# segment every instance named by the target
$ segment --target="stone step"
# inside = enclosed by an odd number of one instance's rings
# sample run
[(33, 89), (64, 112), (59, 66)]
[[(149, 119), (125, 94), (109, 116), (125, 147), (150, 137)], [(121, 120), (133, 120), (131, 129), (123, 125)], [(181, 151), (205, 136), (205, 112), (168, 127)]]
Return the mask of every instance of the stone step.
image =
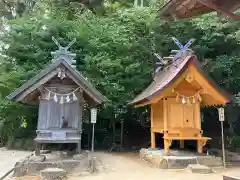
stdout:
[(199, 155), (198, 153), (194, 153), (185, 151), (171, 150), (170, 154), (167, 156), (164, 155), (164, 150), (160, 149), (151, 149), (153, 148), (146, 149), (144, 148), (140, 150), (140, 158), (150, 163), (154, 166), (158, 168), (165, 169), (183, 169), (187, 168), (189, 164), (199, 164), (204, 165), (210, 167), (222, 166), (222, 159), (218, 157), (211, 156), (205, 155)]
[(210, 156), (198, 156), (197, 159), (198, 159), (198, 163), (204, 165), (211, 167), (216, 167), (221, 166), (223, 165), (222, 158), (218, 157)]
[(223, 180), (240, 180), (240, 172), (233, 172), (235, 173), (232, 172), (224, 175), (223, 176)]
[(189, 164), (198, 164), (197, 159), (194, 157), (171, 157), (173, 158), (164, 157), (164, 158), (167, 162), (167, 168), (170, 169), (182, 169), (187, 168)]
[(193, 173), (206, 174), (214, 173), (212, 172), (214, 171), (210, 168), (204, 165), (196, 164), (189, 164), (187, 168), (189, 170)]
[(65, 178), (66, 176), (66, 171), (62, 169), (58, 168), (47, 168), (45, 169), (41, 171), (40, 170), (40, 175), (42, 179), (43, 180), (60, 180)]

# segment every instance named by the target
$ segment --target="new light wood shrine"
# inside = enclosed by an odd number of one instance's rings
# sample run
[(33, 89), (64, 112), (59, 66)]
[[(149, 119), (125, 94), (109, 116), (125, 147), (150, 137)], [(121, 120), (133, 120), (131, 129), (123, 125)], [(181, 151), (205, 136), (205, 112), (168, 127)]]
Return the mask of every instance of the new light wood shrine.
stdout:
[(81, 149), (82, 120), (84, 103), (95, 106), (95, 105), (100, 104), (107, 100), (103, 95), (99, 92), (76, 70), (74, 65), (76, 62), (73, 58), (77, 55), (68, 51), (68, 49), (74, 42), (70, 43), (67, 47), (63, 47), (53, 38), (54, 42), (59, 46), (59, 50), (51, 53), (54, 57), (51, 63), (43, 70), (34, 77), (25, 83), (23, 85), (7, 96), (8, 99), (23, 103), (24, 104), (35, 105), (39, 105), (38, 124), (36, 134), (37, 132), (37, 137), (35, 139), (36, 145), (36, 154), (39, 154), (40, 145), (46, 143), (77, 143), (77, 152), (79, 153)]
[(206, 74), (203, 70), (196, 57), (191, 50), (182, 54), (174, 63), (170, 61), (163, 69), (156, 73), (152, 83), (130, 103), (137, 107), (141, 106), (150, 105), (151, 109), (151, 147), (156, 148), (155, 139), (155, 133), (162, 133), (164, 140), (164, 149), (166, 154), (170, 151), (170, 147), (173, 140), (180, 140), (180, 148), (184, 148), (184, 140), (197, 140), (197, 149), (199, 153), (202, 153), (202, 149), (206, 142), (211, 138), (203, 136), (203, 131), (201, 127), (200, 112), (200, 106), (210, 106), (226, 104), (229, 100), (228, 95), (221, 90)]

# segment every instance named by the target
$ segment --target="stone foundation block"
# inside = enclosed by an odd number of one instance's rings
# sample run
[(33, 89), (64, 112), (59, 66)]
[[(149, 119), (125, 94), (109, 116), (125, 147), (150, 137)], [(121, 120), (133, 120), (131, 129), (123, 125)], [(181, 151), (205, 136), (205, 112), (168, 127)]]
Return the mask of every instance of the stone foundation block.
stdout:
[(42, 179), (43, 180), (60, 180), (65, 178), (66, 176), (66, 171), (62, 169), (56, 168), (48, 168), (46, 169), (45, 169), (41, 171), (40, 170), (40, 175)]
[(207, 174), (213, 173), (213, 170), (210, 168), (204, 165), (196, 164), (190, 164), (189, 166), (188, 164), (188, 168), (192, 173)]

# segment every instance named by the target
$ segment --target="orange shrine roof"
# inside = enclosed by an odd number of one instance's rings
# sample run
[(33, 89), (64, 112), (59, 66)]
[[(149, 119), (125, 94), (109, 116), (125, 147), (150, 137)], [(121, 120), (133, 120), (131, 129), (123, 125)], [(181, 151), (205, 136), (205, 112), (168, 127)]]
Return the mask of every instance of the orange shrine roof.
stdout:
[(175, 61), (177, 65), (177, 66), (173, 63), (167, 66), (162, 70), (156, 73), (154, 78), (151, 84), (141, 93), (132, 100), (129, 104), (135, 104), (135, 105), (144, 103), (148, 104), (152, 104), (151, 103), (147, 103), (145, 102), (150, 102), (151, 99), (157, 96), (158, 96), (166, 90), (178, 77), (182, 75), (189, 66), (191, 64), (201, 73), (211, 86), (215, 89), (225, 98), (228, 103), (230, 99), (230, 96), (221, 88), (209, 77), (207, 73), (205, 73), (201, 65), (198, 61), (196, 56), (195, 55), (191, 55), (183, 58), (180, 58)]
[(227, 16), (235, 20), (240, 20), (240, 15), (234, 14), (233, 12), (240, 8), (240, 0), (170, 0), (159, 10), (160, 12), (160, 16), (167, 18), (172, 18), (181, 19), (188, 18), (208, 13), (215, 11), (219, 14), (221, 14), (225, 16)]

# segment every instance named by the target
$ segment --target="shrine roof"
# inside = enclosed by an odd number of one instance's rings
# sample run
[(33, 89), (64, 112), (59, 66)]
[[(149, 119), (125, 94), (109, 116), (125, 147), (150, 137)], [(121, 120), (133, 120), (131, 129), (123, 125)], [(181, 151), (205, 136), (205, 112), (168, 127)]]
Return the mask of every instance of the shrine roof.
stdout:
[(170, 0), (159, 10), (160, 12), (160, 16), (167, 18), (174, 18), (181, 19), (188, 18), (216, 11), (220, 14), (222, 14), (231, 18), (235, 20), (240, 20), (240, 15), (234, 14), (233, 12), (240, 8), (240, 1), (238, 0), (227, 0), (229, 1), (221, 0)]
[[(20, 101), (21, 102), (23, 100), (18, 98), (25, 92), (28, 94), (32, 93), (34, 91), (38, 88), (43, 85), (40, 81), (45, 78), (45, 82), (51, 79), (52, 77), (54, 77), (49, 75), (55, 71), (58, 67), (62, 66), (68, 70), (71, 74), (74, 79), (75, 83), (80, 86), (86, 94), (94, 100), (97, 104), (101, 104), (102, 102), (107, 101), (107, 98), (101, 94), (98, 90), (94, 88), (92, 84), (85, 79), (76, 69), (71, 66), (67, 60), (67, 59), (62, 58), (55, 61), (49, 65), (39, 73), (35, 76), (29, 80), (20, 87), (15, 90), (10, 94), (6, 98), (10, 100)], [(57, 73), (56, 71), (53, 75), (54, 75), (58, 74)]]
[(203, 74), (210, 84), (215, 88), (229, 101), (230, 97), (227, 93), (214, 82), (203, 69), (197, 59), (196, 56), (192, 55), (193, 56), (188, 56), (184, 58), (180, 58), (176, 60), (176, 64), (172, 63), (168, 66), (163, 69), (163, 70), (156, 73), (152, 82), (146, 89), (132, 100), (129, 104), (139, 104), (147, 102), (153, 98), (154, 97), (160, 94), (176, 80), (187, 68), (190, 63), (193, 63), (197, 68), (200, 73)]

